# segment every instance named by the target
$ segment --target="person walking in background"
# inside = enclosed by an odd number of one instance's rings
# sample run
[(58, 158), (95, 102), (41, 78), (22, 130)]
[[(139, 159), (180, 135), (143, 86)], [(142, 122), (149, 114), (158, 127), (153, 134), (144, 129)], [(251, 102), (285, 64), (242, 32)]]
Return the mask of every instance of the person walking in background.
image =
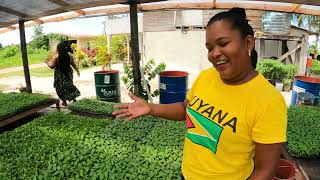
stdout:
[(164, 104), (151, 104), (136, 96), (129, 94), (134, 101), (133, 103), (117, 105), (118, 110), (112, 113), (118, 118), (124, 118), (128, 121), (143, 115), (151, 115), (177, 121), (186, 121), (186, 136), (184, 146), (182, 165), (182, 178), (194, 180), (271, 180), (274, 176), (279, 161), (282, 148), (286, 139), (287, 117), (287, 108), (283, 97), (277, 89), (273, 86), (259, 73), (255, 70), (257, 61), (257, 53), (254, 48), (254, 33), (246, 18), (245, 10), (241, 8), (234, 8), (228, 11), (221, 12), (212, 17), (206, 27), (206, 46), (208, 59), (214, 66), (201, 72), (188, 93), (184, 103)]
[(67, 106), (67, 100), (76, 102), (76, 98), (80, 96), (80, 92), (74, 84), (73, 81), (73, 71), (71, 67), (72, 66), (77, 73), (78, 77), (80, 76), (80, 73), (78, 68), (74, 61), (73, 57), (68, 53), (67, 48), (67, 44), (64, 42), (60, 42), (57, 46), (57, 54), (55, 55), (50, 59), (46, 59), (45, 63), (47, 64), (49, 68), (54, 69), (54, 86), (56, 90), (56, 92), (59, 98), (63, 101), (62, 105)]
[(312, 59), (313, 61), (312, 56), (308, 56), (306, 64), (306, 68), (305, 75), (310, 76), (311, 74), (312, 61)]

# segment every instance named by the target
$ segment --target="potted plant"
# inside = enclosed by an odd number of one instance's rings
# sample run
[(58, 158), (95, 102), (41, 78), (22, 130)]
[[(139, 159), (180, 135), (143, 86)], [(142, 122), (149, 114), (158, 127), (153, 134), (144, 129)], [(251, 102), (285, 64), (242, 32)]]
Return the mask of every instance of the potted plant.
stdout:
[[(156, 64), (155, 60), (153, 59), (148, 60), (143, 67), (144, 78), (145, 76), (146, 80), (145, 82), (146, 84), (145, 86), (144, 81), (142, 81), (142, 85), (143, 85), (141, 94), (143, 99), (148, 100), (148, 98), (147, 91), (145, 87), (148, 87), (151, 97), (157, 97), (160, 93), (159, 89), (156, 89), (152, 92), (150, 84), (153, 79), (161, 72), (165, 70), (166, 66), (166, 64), (164, 63)], [(121, 79), (125, 85), (128, 90), (128, 91), (133, 92), (134, 88), (133, 79), (133, 67), (132, 69), (131, 65), (125, 65), (124, 67), (124, 71), (125, 73)]]
[(284, 87), (285, 91), (287, 91), (291, 90), (294, 77), (297, 72), (297, 66), (292, 64), (288, 64), (283, 68), (285, 68), (285, 72), (286, 72), (285, 78), (283, 79)]
[(285, 65), (280, 62), (279, 60), (269, 59), (262, 59), (257, 65), (257, 71), (259, 71), (270, 83), (274, 85), (278, 84), (279, 88), (281, 87), (279, 86), (283, 86), (282, 81), (285, 78), (286, 74)]
[(283, 82), (283, 90), (288, 92), (289, 91), (291, 90), (292, 79), (290, 79), (284, 78), (282, 82)]

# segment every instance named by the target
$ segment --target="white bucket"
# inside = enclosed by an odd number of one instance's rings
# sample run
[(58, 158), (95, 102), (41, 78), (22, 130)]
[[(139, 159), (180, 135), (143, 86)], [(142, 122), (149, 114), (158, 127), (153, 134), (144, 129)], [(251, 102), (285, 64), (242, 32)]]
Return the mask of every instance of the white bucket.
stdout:
[(284, 84), (281, 82), (276, 82), (275, 85), (277, 89), (281, 92), (283, 89)]

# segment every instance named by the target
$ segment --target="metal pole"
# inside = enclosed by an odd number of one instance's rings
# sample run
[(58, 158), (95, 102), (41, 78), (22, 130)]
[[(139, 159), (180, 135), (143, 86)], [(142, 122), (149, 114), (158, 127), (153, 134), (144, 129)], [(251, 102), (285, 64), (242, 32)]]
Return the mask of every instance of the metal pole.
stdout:
[(25, 78), (26, 84), (26, 90), (28, 93), (32, 93), (32, 90), (30, 76), (28, 62), (27, 50), (25, 34), (24, 20), (19, 20), (19, 24), (20, 40), (21, 49), (23, 65)]
[(141, 76), (139, 68), (140, 64), (139, 44), (138, 31), (138, 18), (137, 7), (137, 3), (133, 1), (130, 1), (130, 19), (131, 39), (131, 43), (130, 43), (132, 51), (132, 64), (133, 68), (134, 86), (134, 94), (138, 96), (141, 96), (142, 89), (141, 80)]

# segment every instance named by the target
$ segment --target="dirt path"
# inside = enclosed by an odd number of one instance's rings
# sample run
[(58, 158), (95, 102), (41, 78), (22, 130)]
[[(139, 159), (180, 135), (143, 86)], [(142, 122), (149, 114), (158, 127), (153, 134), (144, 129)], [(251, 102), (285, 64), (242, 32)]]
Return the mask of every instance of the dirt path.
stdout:
[[(19, 66), (21, 67), (14, 67), (10, 68), (0, 69), (0, 74), (3, 74), (11, 72), (19, 71), (23, 70), (23, 66)], [(44, 67), (46, 67), (46, 64), (45, 63), (41, 63), (39, 64), (35, 64), (29, 65), (29, 69)]]

